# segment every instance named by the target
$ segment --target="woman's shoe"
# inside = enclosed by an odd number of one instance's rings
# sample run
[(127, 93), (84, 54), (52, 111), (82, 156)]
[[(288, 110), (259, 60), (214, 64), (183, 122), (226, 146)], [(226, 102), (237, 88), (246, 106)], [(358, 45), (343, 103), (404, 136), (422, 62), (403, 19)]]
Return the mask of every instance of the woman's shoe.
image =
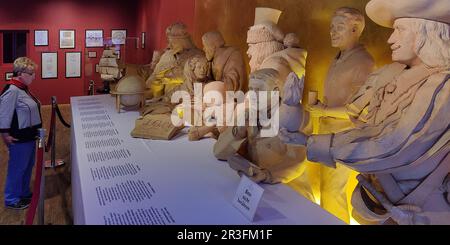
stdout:
[(18, 202), (18, 203), (10, 205), (6, 205), (7, 210), (8, 209), (17, 210), (23, 210), (28, 208), (30, 204), (29, 202), (27, 203), (26, 201), (22, 200)]

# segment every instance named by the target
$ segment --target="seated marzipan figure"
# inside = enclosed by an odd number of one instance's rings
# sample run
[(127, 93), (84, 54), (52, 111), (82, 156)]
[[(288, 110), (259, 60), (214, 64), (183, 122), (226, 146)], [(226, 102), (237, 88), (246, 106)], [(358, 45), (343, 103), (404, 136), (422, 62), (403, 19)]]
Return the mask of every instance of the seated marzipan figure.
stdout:
[[(255, 126), (249, 126), (248, 121), (246, 126), (240, 126), (228, 127), (225, 131), (221, 133), (218, 140), (214, 146), (214, 153), (217, 158), (221, 160), (227, 160), (231, 168), (250, 177), (253, 181), (274, 184), (284, 182), (288, 182), (297, 176), (303, 171), (299, 159), (305, 156), (305, 151), (300, 147), (293, 147), (285, 144), (277, 137), (262, 137), (261, 131), (265, 127)], [(306, 122), (300, 121), (307, 117), (297, 113), (303, 113), (300, 109), (300, 102), (302, 91), (298, 88), (303, 87), (304, 77), (300, 79), (292, 72), (286, 82), (280, 82), (278, 72), (273, 69), (262, 69), (250, 74), (249, 90), (257, 92), (260, 91), (269, 93), (273, 91), (279, 91), (279, 85), (285, 83), (286, 87), (293, 90), (285, 93), (286, 98), (280, 110), (280, 118), (288, 116), (296, 116), (299, 120), (295, 122), (284, 120), (280, 121), (281, 126), (291, 131), (297, 130)], [(271, 108), (271, 102), (267, 100), (268, 108), (263, 108), (259, 107), (258, 110), (267, 110), (267, 114), (274, 116), (279, 108)], [(247, 108), (246, 112), (247, 120), (250, 108)], [(258, 115), (258, 125), (262, 125), (259, 117)], [(270, 100), (270, 94), (267, 99)], [(296, 87), (298, 91), (294, 91)]]
[[(252, 73), (250, 77), (249, 89), (252, 82), (252, 77), (255, 90), (270, 91), (279, 90), (281, 98), (284, 98), (284, 84), (287, 79), (289, 74), (293, 72), (299, 77), (304, 77), (307, 52), (305, 50), (298, 48), (298, 38), (293, 34), (285, 35), (276, 24), (282, 12), (280, 11), (268, 8), (256, 8), (255, 23), (248, 32), (247, 41), (249, 48), (247, 52), (250, 59), (250, 66)], [(252, 163), (261, 167), (249, 167), (250, 171), (242, 171), (257, 182), (272, 183), (288, 182), (297, 177), (304, 171), (300, 158), (306, 158), (305, 153), (301, 148), (290, 148), (276, 138), (278, 137), (268, 138), (254, 137), (255, 130), (250, 127), (250, 133), (238, 133), (242, 138), (237, 137), (232, 135), (237, 135), (236, 131), (244, 132), (247, 131), (246, 127), (229, 127), (221, 130), (222, 132), (215, 145), (214, 153), (217, 158), (223, 160), (228, 160), (231, 167), (237, 170), (235, 162), (244, 162), (236, 152), (240, 149), (244, 149), (243, 155)], [(244, 141), (248, 146), (248, 155), (245, 151), (246, 147), (240, 147)], [(269, 147), (268, 149), (264, 147), (264, 142)], [(258, 139), (258, 144), (252, 139)], [(303, 195), (309, 195), (306, 191)], [(256, 152), (256, 148), (261, 149)], [(227, 145), (231, 147), (222, 147)]]
[(209, 80), (207, 74), (209, 63), (204, 55), (196, 55), (188, 59), (184, 66), (183, 73), (183, 83), (179, 84), (175, 86), (164, 95), (153, 99), (154, 102), (146, 106), (143, 115), (152, 114), (170, 114), (177, 104), (171, 104), (172, 95), (179, 91), (183, 91), (188, 92), (192, 99), (194, 95), (194, 83), (201, 83), (206, 84)]
[(193, 43), (185, 25), (181, 23), (175, 23), (167, 28), (166, 32), (168, 43), (168, 47), (163, 53), (155, 67), (152, 75), (147, 79), (146, 84), (148, 88), (151, 88), (153, 97), (158, 97), (162, 96), (173, 88), (183, 83), (184, 80), (183, 73), (184, 66), (188, 59), (196, 55), (202, 55), (203, 53), (201, 50), (197, 49)]
[[(225, 46), (225, 42), (220, 32), (213, 31), (215, 32), (209, 32), (203, 35), (202, 39), (203, 45), (203, 49), (210, 64), (210, 80), (223, 82), (225, 86), (225, 91), (222, 92), (231, 91), (235, 92), (238, 91), (243, 91), (243, 87), (246, 80), (246, 75), (244, 61), (241, 53), (237, 48)], [(203, 137), (212, 132), (216, 132), (213, 136), (217, 136), (217, 127), (213, 126), (199, 126), (197, 127), (191, 127), (189, 131), (189, 139), (194, 141), (199, 140)]]
[(221, 81), (225, 83), (226, 91), (242, 91), (246, 78), (245, 66), (241, 52), (237, 48), (233, 47), (225, 46), (225, 42), (220, 32), (213, 31), (215, 32), (208, 32), (202, 36), (203, 47), (206, 57), (211, 64), (210, 79), (214, 81)]
[(359, 183), (352, 196), (354, 218), (362, 224), (379, 223), (414, 224), (450, 224), (450, 81), (450, 6), (447, 0), (371, 0), (366, 7), (367, 14), (376, 24), (395, 29), (388, 41), (393, 51), (392, 58), (395, 63), (388, 65), (373, 73), (347, 106), (348, 113), (356, 123), (356, 128), (341, 133), (307, 136), (302, 133), (290, 133), (280, 130), (280, 138), (287, 143), (306, 146), (308, 159), (335, 168), (337, 162), (345, 165), (363, 174), (358, 177)]

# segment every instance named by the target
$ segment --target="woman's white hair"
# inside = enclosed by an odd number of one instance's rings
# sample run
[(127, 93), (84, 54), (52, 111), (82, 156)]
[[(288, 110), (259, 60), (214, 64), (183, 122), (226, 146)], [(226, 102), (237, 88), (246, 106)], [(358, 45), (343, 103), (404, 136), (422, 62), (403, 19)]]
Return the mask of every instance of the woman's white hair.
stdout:
[(416, 33), (415, 51), (418, 56), (427, 66), (432, 67), (450, 67), (450, 25), (445, 23), (422, 19), (415, 18), (411, 18), (413, 23), (414, 28), (413, 28)]
[(21, 75), (19, 74), (27, 71), (31, 69), (35, 69), (37, 68), (37, 64), (32, 60), (30, 58), (24, 57), (20, 57), (16, 59), (13, 64), (13, 72), (15, 77)]

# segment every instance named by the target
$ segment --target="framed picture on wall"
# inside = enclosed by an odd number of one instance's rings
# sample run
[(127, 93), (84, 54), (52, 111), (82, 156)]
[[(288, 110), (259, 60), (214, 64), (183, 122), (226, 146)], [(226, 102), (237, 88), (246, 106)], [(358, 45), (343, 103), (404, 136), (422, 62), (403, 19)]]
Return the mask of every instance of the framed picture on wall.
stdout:
[(103, 30), (86, 30), (85, 35), (86, 33), (86, 37), (85, 44), (86, 48), (101, 47), (103, 47)]
[(68, 78), (80, 78), (81, 76), (81, 52), (66, 52), (65, 54), (66, 68), (66, 73), (65, 77)]
[(74, 49), (75, 47), (75, 30), (60, 30), (59, 37), (59, 45), (60, 49)]
[(5, 75), (5, 80), (8, 81), (12, 80), (13, 76), (13, 73), (11, 72), (6, 72)]
[(112, 43), (115, 45), (121, 45), (125, 44), (126, 39), (127, 35), (127, 30), (123, 29), (119, 29), (121, 30), (112, 30), (111, 36), (112, 38)]
[(58, 78), (58, 59), (57, 52), (45, 52), (41, 53), (41, 78), (44, 79), (54, 79)]
[(144, 49), (145, 49), (145, 42), (146, 36), (146, 32), (142, 32), (141, 35), (141, 48)]
[(48, 30), (34, 30), (34, 46), (48, 46)]
[(88, 58), (96, 58), (97, 56), (97, 52), (93, 51), (89, 51), (88, 54)]

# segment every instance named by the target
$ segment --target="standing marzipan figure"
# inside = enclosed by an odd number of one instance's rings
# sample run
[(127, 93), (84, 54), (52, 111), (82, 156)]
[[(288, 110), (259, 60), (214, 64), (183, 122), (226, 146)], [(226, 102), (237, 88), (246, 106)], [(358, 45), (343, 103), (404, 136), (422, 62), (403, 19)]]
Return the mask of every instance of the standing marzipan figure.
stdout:
[(160, 58), (158, 63), (157, 63), (153, 72), (147, 80), (146, 84), (148, 88), (151, 88), (153, 97), (159, 97), (172, 90), (173, 88), (178, 86), (183, 83), (184, 79), (183, 74), (184, 66), (188, 59), (196, 55), (201, 55), (204, 53), (195, 47), (187, 30), (187, 27), (182, 23), (176, 23), (166, 28), (166, 34), (168, 42), (168, 46)]
[(447, 0), (371, 0), (366, 7), (367, 14), (377, 24), (395, 29), (388, 41), (392, 46), (392, 58), (395, 63), (388, 65), (373, 73), (347, 106), (348, 113), (355, 121), (359, 121), (356, 128), (341, 133), (307, 136), (302, 133), (290, 133), (280, 130), (280, 138), (287, 143), (306, 146), (308, 159), (334, 168), (337, 162), (348, 166), (362, 174), (358, 177), (359, 183), (352, 196), (352, 203), (354, 207), (354, 217), (362, 224), (378, 223), (411, 224), (450, 224), (450, 80), (450, 6)]
[[(316, 105), (310, 106), (310, 111), (317, 116), (319, 116), (319, 128), (318, 133), (322, 134), (329, 133), (337, 133), (352, 128), (353, 124), (345, 112), (345, 106), (348, 101), (360, 88), (374, 69), (374, 60), (364, 47), (359, 41), (365, 27), (365, 22), (364, 15), (357, 9), (347, 7), (343, 7), (336, 10), (332, 18), (330, 31), (331, 43), (334, 48), (338, 48), (339, 52), (330, 65), (326, 79), (324, 83), (324, 100)], [(320, 179), (319, 188), (311, 188), (320, 190), (320, 203), (322, 207), (345, 222), (350, 223), (350, 216), (347, 195), (347, 188), (352, 172), (348, 167), (338, 164), (335, 169), (310, 163), (304, 163), (308, 165), (306, 173), (292, 184), (299, 181), (303, 182), (305, 178), (315, 178)], [(315, 182), (309, 181), (310, 184)]]

